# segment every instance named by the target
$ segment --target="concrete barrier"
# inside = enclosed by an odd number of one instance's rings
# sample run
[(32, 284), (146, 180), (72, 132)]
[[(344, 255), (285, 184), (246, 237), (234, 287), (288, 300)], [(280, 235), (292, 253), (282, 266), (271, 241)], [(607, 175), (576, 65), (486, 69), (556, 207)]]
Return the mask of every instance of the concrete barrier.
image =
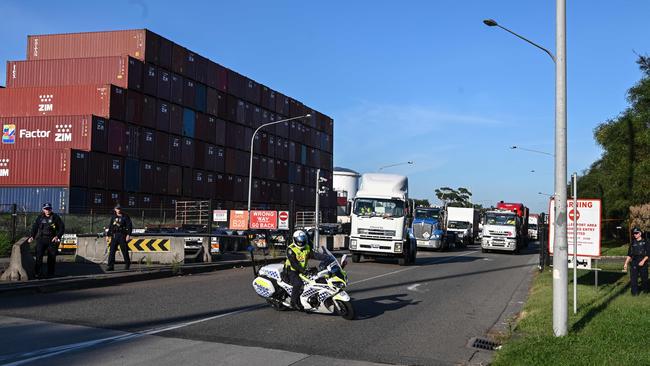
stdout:
[[(145, 235), (141, 236), (133, 236), (128, 244), (131, 262), (170, 264), (183, 262), (185, 251), (184, 247), (185, 241), (183, 237), (158, 236), (154, 235)], [(75, 262), (107, 263), (109, 252), (109, 247), (107, 243), (106, 238), (94, 236), (78, 236)], [(116, 254), (116, 262), (120, 263), (124, 262), (121, 252), (118, 247)]]
[(19, 240), (13, 245), (10, 259), (10, 263), (7, 269), (0, 275), (0, 280), (5, 281), (27, 281), (35, 278), (35, 263), (30, 250), (30, 246), (27, 240), (28, 238), (24, 237)]

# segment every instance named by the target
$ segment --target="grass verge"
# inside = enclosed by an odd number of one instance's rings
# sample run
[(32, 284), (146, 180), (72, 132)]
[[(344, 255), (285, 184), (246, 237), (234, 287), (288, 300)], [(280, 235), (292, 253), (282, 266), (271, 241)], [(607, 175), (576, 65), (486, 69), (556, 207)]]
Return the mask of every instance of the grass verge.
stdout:
[(601, 241), (601, 256), (626, 256), (628, 249), (628, 242), (622, 242), (619, 240), (611, 239)]
[(546, 271), (535, 278), (531, 292), (511, 339), (497, 353), (493, 365), (638, 365), (650, 363), (650, 347), (648, 347), (648, 335), (650, 331), (650, 295), (645, 294), (633, 298), (629, 291), (629, 276), (621, 272), (600, 272), (599, 277), (599, 288), (594, 288), (594, 272), (580, 271), (578, 279), (578, 313), (574, 315), (572, 308), (572, 283), (569, 284), (569, 336), (555, 338), (552, 331), (552, 277), (550, 271)]

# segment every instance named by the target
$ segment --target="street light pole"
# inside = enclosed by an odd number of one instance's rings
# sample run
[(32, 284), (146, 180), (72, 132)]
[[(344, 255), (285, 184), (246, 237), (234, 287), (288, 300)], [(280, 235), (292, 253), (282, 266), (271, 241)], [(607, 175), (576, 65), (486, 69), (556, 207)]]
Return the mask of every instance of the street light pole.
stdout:
[(250, 228), (250, 221), (251, 203), (252, 183), (252, 179), (253, 167), (252, 167), (254, 148), (254, 140), (256, 135), (258, 131), (265, 127), (276, 124), (298, 119), (311, 117), (311, 114), (306, 114), (306, 115), (275, 121), (260, 125), (253, 133), (251, 139), (250, 149), (249, 170), (248, 200), (247, 201), (248, 224), (248, 228)]
[(553, 157), (554, 156), (553, 154), (542, 151), (531, 149), (530, 149), (514, 145), (516, 146), (511, 146), (510, 149), (516, 149), (535, 153), (542, 154)]
[(397, 166), (406, 165), (413, 165), (414, 163), (414, 161), (406, 161), (408, 162), (404, 162), (392, 164), (380, 167), (379, 170), (380, 171), (384, 170), (383, 169)]
[(553, 327), (554, 335), (558, 337), (567, 335), (568, 305), (567, 301), (568, 295), (568, 268), (567, 212), (567, 140), (566, 136), (567, 128), (567, 108), (566, 103), (567, 97), (566, 74), (566, 0), (556, 0), (556, 55), (552, 54), (549, 50), (502, 26), (492, 19), (487, 19), (483, 21), (485, 25), (492, 27), (496, 26), (510, 33), (545, 52), (555, 62), (555, 151), (554, 202), (555, 206), (553, 272)]

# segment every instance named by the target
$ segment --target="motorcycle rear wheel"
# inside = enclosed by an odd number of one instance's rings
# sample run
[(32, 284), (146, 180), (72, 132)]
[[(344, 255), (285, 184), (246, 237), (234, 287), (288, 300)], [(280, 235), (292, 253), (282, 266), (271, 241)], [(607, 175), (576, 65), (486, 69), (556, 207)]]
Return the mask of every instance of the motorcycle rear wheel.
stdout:
[(274, 310), (279, 311), (284, 311), (288, 309), (281, 303), (277, 301), (269, 299), (266, 299), (266, 301)]
[(339, 315), (342, 317), (347, 320), (353, 320), (355, 317), (355, 312), (352, 304), (353, 303), (344, 301), (336, 300), (337, 307), (336, 311), (337, 315)]

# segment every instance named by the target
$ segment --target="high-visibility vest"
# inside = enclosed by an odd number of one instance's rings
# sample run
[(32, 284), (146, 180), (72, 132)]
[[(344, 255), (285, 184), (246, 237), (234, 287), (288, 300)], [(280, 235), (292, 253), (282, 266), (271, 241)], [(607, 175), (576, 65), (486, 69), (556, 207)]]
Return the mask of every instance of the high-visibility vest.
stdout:
[[(306, 268), (308, 260), (309, 253), (311, 252), (311, 247), (307, 244), (302, 247), (297, 246), (294, 242), (287, 248), (293, 252), (300, 265), (303, 270)], [(285, 268), (290, 269), (288, 270), (299, 271), (295, 268), (294, 268), (288, 258), (285, 262)]]

